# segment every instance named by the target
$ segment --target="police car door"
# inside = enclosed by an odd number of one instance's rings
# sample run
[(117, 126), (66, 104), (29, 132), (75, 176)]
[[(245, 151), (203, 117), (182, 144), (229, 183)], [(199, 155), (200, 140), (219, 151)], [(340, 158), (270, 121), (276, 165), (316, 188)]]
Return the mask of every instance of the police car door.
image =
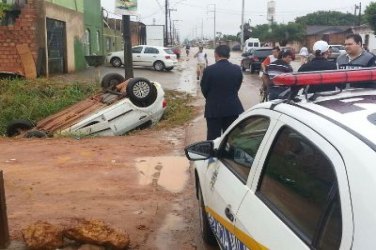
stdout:
[(347, 230), (353, 226), (351, 220), (352, 216), (346, 172), (342, 158), (336, 149), (318, 133), (304, 124), (288, 116), (281, 116), (280, 121), (267, 145), (265, 145), (264, 152), (260, 160), (251, 189), (246, 195), (239, 209), (234, 231), (238, 234), (243, 236), (242, 240), (248, 248), (253, 249), (351, 249), (352, 230)]
[(221, 245), (222, 249), (240, 249), (241, 242), (236, 237), (234, 233), (234, 222), (236, 219), (236, 212), (241, 202), (248, 191), (247, 183), (253, 164), (258, 161), (258, 151), (262, 148), (269, 133), (271, 125), (276, 123), (276, 118), (272, 119), (265, 114), (275, 115), (274, 111), (266, 110), (256, 110), (254, 115), (246, 118), (234, 125), (224, 137), (219, 147), (219, 154), (218, 159), (215, 163), (211, 165), (207, 173), (208, 178), (208, 186), (206, 194), (207, 200), (207, 211), (209, 223), (213, 231)]

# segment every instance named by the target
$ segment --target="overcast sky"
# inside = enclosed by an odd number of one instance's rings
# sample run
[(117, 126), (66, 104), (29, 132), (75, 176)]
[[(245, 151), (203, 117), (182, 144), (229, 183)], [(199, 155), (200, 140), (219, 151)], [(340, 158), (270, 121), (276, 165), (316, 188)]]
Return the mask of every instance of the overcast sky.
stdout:
[[(212, 38), (214, 31), (214, 4), (216, 8), (216, 31), (233, 35), (240, 31), (242, 0), (169, 0), (170, 4), (170, 9), (176, 9), (176, 11), (171, 11), (171, 20), (181, 20), (174, 22), (179, 31), (182, 40), (187, 37), (191, 39), (195, 37), (201, 37), (202, 33), (205, 37)], [(359, 5), (360, 1), (344, 0), (275, 0), (276, 4), (276, 10), (275, 19), (277, 23), (286, 23), (294, 20), (295, 17), (302, 16), (320, 10), (329, 11), (327, 10), (354, 13), (355, 5)], [(165, 24), (164, 11), (165, 0), (138, 0), (138, 13), (137, 20), (149, 26), (155, 19), (155, 24)], [(244, 21), (251, 19), (251, 26), (266, 23), (267, 5), (268, 0), (245, 0), (245, 10)], [(102, 6), (111, 13), (114, 13), (114, 5), (115, 0), (101, 0)], [(362, 14), (365, 8), (372, 0), (361, 1)], [(136, 20), (134, 16), (131, 20)]]

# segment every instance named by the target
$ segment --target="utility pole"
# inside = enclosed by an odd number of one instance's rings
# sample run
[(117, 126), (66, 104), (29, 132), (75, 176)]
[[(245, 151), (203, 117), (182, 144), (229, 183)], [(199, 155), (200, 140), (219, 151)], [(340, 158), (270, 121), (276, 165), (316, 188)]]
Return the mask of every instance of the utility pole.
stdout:
[(359, 27), (361, 24), (361, 2), (359, 2), (359, 12), (358, 25)]
[(214, 30), (213, 45), (214, 50), (216, 46), (216, 4), (209, 4), (209, 6), (213, 6), (214, 8), (213, 10), (207, 11), (209, 12), (213, 12), (214, 14)]
[(244, 10), (245, 2), (246, 1), (242, 0), (242, 4), (241, 17), (241, 42), (240, 40), (241, 45), (240, 48), (241, 46), (241, 51), (243, 51), (244, 45)]
[(171, 11), (178, 11), (175, 9), (168, 9), (169, 24), (169, 28), (170, 38), (169, 36), (170, 40), (170, 44), (169, 42), (168, 44), (172, 45), (173, 41), (172, 36), (172, 26), (171, 15)]
[(165, 0), (165, 37), (164, 46), (167, 46), (168, 42), (168, 7), (169, 5), (168, 0)]
[(124, 46), (124, 51), (125, 79), (133, 78), (134, 77), (133, 70), (132, 49), (131, 39), (130, 22), (130, 15), (122, 15), (122, 21)]

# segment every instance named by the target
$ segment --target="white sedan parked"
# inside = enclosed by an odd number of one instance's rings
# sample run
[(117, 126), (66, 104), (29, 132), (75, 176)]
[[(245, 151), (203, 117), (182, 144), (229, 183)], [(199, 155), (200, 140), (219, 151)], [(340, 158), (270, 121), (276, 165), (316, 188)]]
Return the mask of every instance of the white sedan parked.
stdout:
[(291, 85), (295, 88), (303, 85), (352, 83), (348, 89), (298, 95), (293, 91), (287, 100), (277, 100), (257, 105), (245, 112), (216, 140), (197, 143), (186, 148), (186, 154), (189, 159), (195, 161), (196, 192), (199, 203), (202, 236), (206, 242), (212, 243), (217, 240), (222, 249), (280, 249), (284, 250), (317, 249), (375, 249), (376, 221), (376, 200), (374, 194), (376, 186), (376, 88), (366, 88), (365, 81), (371, 87), (376, 78), (376, 68), (350, 71), (338, 71), (312, 72), (280, 75), (273, 80), (275, 84)]
[[(166, 70), (169, 71), (173, 69), (178, 63), (176, 55), (170, 48), (161, 47), (155, 46), (139, 45), (132, 48), (132, 52), (133, 66), (138, 66), (153, 67), (155, 70), (160, 71)], [(116, 52), (112, 52), (107, 55), (106, 59), (108, 63), (115, 67), (121, 67), (124, 63), (124, 51), (118, 51)]]

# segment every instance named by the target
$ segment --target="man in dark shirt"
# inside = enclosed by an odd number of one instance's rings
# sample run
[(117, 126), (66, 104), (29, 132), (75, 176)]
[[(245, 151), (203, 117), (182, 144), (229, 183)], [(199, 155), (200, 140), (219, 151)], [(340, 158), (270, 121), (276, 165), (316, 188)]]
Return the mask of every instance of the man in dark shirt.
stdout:
[(241, 86), (243, 78), (243, 75), (240, 67), (229, 62), (228, 59), (230, 56), (230, 48), (226, 45), (219, 45), (215, 50), (215, 59), (216, 63), (207, 67), (204, 71), (201, 83), (201, 90), (206, 100), (205, 109), (205, 117), (207, 121), (207, 140), (213, 140), (221, 135), (244, 110), (238, 95), (238, 92)]
[[(327, 59), (329, 55), (329, 46), (327, 42), (322, 40), (315, 42), (313, 46), (313, 52), (315, 56), (311, 61), (307, 63), (302, 65), (298, 70), (298, 72), (316, 71), (331, 70), (335, 70), (337, 69), (337, 65), (333, 62), (328, 61)], [(325, 91), (331, 91), (335, 90), (335, 86), (331, 85), (313, 85), (311, 86), (310, 86), (308, 91), (309, 93)]]
[(275, 61), (267, 66), (266, 70), (266, 74), (269, 78), (268, 92), (268, 96), (269, 100), (273, 100), (279, 98), (279, 94), (280, 94), (289, 88), (287, 87), (281, 86), (277, 86), (272, 83), (272, 79), (276, 76), (280, 74), (293, 72), (293, 70), (290, 64), (292, 60), (293, 55), (291, 51), (287, 50), (287, 51), (282, 52), (281, 56), (282, 58)]

